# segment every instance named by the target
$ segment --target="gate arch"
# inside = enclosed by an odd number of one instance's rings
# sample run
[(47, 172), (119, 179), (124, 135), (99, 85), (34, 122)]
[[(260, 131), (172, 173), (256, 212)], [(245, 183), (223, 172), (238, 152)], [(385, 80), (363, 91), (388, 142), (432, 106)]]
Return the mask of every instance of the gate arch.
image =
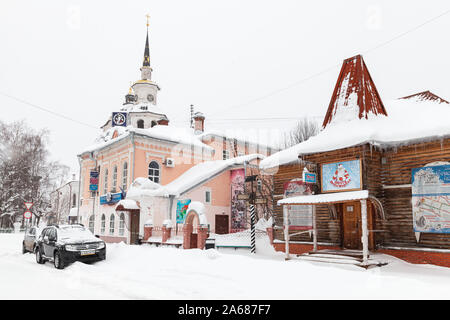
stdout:
[[(191, 249), (196, 248), (203, 249), (205, 244), (206, 238), (209, 236), (208, 231), (208, 224), (206, 219), (204, 205), (199, 202), (191, 202), (186, 212), (186, 216), (183, 228), (183, 249)], [(196, 218), (198, 222), (198, 228), (194, 231), (194, 222)], [(193, 232), (197, 230), (197, 234)], [(197, 239), (192, 239), (195, 237)]]

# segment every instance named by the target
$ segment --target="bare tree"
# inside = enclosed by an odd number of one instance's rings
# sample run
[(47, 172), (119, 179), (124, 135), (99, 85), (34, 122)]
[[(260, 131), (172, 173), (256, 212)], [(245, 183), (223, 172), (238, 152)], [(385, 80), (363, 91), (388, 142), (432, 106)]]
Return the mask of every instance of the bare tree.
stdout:
[(317, 122), (306, 117), (299, 120), (295, 127), (288, 132), (284, 134), (283, 138), (280, 144), (280, 149), (285, 149), (302, 142), (307, 140), (311, 137), (317, 135), (319, 132), (319, 126)]
[(0, 216), (10, 218), (1, 220), (2, 224), (10, 227), (24, 211), (24, 201), (32, 201), (34, 204), (32, 211), (38, 221), (49, 205), (49, 193), (59, 183), (62, 176), (67, 175), (68, 168), (57, 162), (52, 162), (48, 160), (49, 153), (47, 148), (48, 140), (48, 131), (45, 130), (35, 131), (27, 126), (23, 121), (8, 124), (0, 122)]

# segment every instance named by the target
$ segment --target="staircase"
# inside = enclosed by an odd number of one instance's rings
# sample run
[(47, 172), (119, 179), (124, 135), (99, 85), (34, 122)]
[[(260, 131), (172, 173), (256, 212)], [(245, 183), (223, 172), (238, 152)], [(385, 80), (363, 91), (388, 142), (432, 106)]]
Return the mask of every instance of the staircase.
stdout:
[(339, 264), (347, 264), (356, 265), (361, 267), (368, 268), (374, 266), (382, 266), (387, 264), (387, 262), (376, 259), (371, 258), (370, 255), (367, 264), (363, 265), (363, 255), (362, 251), (352, 250), (320, 250), (315, 252), (310, 252), (299, 255), (297, 255), (298, 259), (303, 260), (309, 261), (330, 263)]

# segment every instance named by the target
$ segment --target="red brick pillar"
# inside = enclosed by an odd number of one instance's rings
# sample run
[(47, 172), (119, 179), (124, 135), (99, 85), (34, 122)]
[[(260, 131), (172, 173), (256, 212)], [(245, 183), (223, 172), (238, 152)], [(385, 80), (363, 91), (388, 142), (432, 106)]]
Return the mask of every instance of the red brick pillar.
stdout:
[(152, 232), (153, 226), (149, 225), (144, 225), (144, 239), (142, 240), (147, 240), (152, 236)]
[(193, 225), (191, 224), (185, 224), (183, 227), (183, 249), (190, 249), (190, 244), (191, 234), (193, 230)]
[(170, 238), (171, 234), (171, 229), (172, 229), (171, 227), (163, 226), (162, 227), (162, 243), (168, 242), (166, 241)]
[(270, 244), (273, 245), (273, 228), (271, 227), (267, 228), (266, 227), (266, 231), (270, 241)]
[(206, 240), (208, 237), (208, 227), (198, 227), (198, 233), (197, 244), (197, 248), (202, 249), (204, 249)]

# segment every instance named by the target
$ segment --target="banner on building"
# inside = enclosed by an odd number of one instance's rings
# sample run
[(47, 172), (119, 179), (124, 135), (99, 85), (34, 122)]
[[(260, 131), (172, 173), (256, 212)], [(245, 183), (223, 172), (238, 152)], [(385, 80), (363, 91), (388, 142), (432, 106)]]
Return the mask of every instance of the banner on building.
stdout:
[(439, 165), (437, 166), (432, 166), (412, 169), (412, 202), (413, 226), (415, 232), (444, 233), (450, 233), (450, 165)]
[(188, 200), (179, 200), (177, 201), (176, 216), (176, 223), (183, 224), (185, 220), (188, 207), (191, 202), (191, 199), (186, 199)]
[(231, 216), (231, 229), (236, 230), (247, 229), (246, 221), (246, 201), (239, 198), (239, 195), (244, 193), (245, 173), (244, 169), (231, 170)]
[[(313, 228), (312, 221), (312, 215), (313, 209), (312, 205), (287, 205), (283, 206), (283, 210), (287, 210), (284, 214), (288, 213), (289, 223), (289, 229), (300, 230), (309, 230)], [(288, 182), (284, 183), (284, 198), (295, 197), (293, 196), (311, 195), (313, 190), (313, 184), (309, 183), (306, 183), (299, 179), (295, 179)]]
[(362, 188), (361, 159), (354, 160), (344, 161), (333, 163), (322, 164), (321, 169), (321, 186), (322, 192), (333, 192), (346, 191), (361, 190)]
[(126, 126), (127, 118), (127, 113), (123, 112), (113, 112), (112, 115), (112, 126)]

